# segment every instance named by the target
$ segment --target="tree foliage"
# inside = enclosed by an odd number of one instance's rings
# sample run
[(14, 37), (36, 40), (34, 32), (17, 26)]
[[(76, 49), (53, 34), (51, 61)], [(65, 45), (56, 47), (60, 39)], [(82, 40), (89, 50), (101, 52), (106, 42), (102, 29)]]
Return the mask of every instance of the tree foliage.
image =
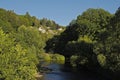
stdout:
[[(46, 58), (48, 57), (46, 56), (44, 56), (44, 48), (46, 44), (46, 42), (50, 37), (54, 35), (52, 32), (58, 32), (59, 34), (58, 28), (63, 28), (57, 24), (53, 21), (51, 20), (45, 19), (45, 25), (44, 23), (43, 25), (44, 21), (41, 20), (36, 18), (35, 16), (31, 16), (27, 11), (25, 15), (19, 15), (15, 13), (15, 12), (11, 10), (7, 10), (3, 9), (0, 8), (0, 80), (33, 80), (37, 79), (35, 78), (37, 74), (38, 70), (38, 63), (39, 65), (42, 60), (41, 58), (42, 56)], [(45, 31), (51, 31), (51, 33), (49, 32), (49, 35), (48, 32), (44, 33), (40, 32), (39, 28), (42, 27)], [(51, 28), (48, 28), (49, 27)]]
[(11, 39), (8, 34), (5, 34), (0, 28), (0, 40), (1, 38), (0, 43), (0, 79), (11, 80), (35, 80), (35, 74), (37, 73), (37, 69), (34, 62), (32, 61), (30, 56), (28, 56), (29, 54), (30, 53), (19, 44), (15, 44), (14, 40)]
[[(114, 79), (116, 79), (120, 76), (118, 75), (120, 72), (120, 54), (119, 56), (120, 50), (120, 9), (117, 10), (115, 14), (110, 14), (109, 12), (102, 9), (94, 9), (90, 8), (77, 17), (77, 19), (72, 21), (70, 24), (62, 34), (61, 32), (61, 35), (56, 38), (57, 37), (53, 37), (49, 43), (48, 41), (48, 52), (51, 48), (53, 51), (64, 55), (65, 57), (73, 59), (71, 63), (73, 63), (77, 68), (81, 68), (81, 66), (87, 68), (87, 69), (96, 71), (104, 75), (109, 75), (114, 77)], [(49, 45), (51, 42), (54, 42), (54, 45)], [(78, 56), (74, 58), (74, 56)], [(66, 59), (69, 60), (71, 59)], [(107, 74), (105, 73), (108, 72)]]

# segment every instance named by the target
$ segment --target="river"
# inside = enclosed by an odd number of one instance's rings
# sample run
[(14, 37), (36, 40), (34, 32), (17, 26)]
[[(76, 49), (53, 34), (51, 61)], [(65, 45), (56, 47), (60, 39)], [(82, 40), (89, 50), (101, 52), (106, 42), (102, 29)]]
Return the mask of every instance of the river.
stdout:
[(42, 80), (106, 80), (108, 79), (104, 79), (100, 77), (94, 73), (92, 73), (85, 71), (85, 72), (82, 70), (78, 72), (74, 71), (68, 70), (70, 68), (66, 68), (61, 64), (51, 63), (53, 64), (48, 64), (50, 65), (46, 66), (47, 68), (52, 69), (52, 71), (45, 73)]

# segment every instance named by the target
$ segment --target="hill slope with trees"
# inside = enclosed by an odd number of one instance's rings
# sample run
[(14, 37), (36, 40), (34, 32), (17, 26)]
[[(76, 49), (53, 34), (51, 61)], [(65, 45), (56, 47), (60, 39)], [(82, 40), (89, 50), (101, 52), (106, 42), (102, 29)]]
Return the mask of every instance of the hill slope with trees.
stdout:
[(46, 44), (46, 41), (54, 35), (56, 35), (63, 31), (64, 29), (65, 28), (55, 23), (54, 21), (46, 19), (46, 18), (40, 20), (35, 17), (36, 16), (31, 16), (28, 12), (24, 15), (19, 15), (10, 10), (0, 9), (0, 80), (36, 80), (36, 76), (39, 71), (38, 67), (40, 67), (40, 62), (44, 59), (46, 55), (45, 54), (44, 48)]
[[(78, 69), (78, 70), (82, 68), (98, 73), (109, 78), (113, 80), (117, 80), (119, 79), (120, 69), (120, 9), (119, 7), (115, 14), (112, 14), (107, 11), (103, 9), (94, 9), (90, 8), (84, 12), (80, 15), (78, 15), (76, 20), (72, 20), (69, 25), (65, 28), (61, 26), (54, 22), (56, 21), (49, 20), (45, 18), (41, 19), (37, 19), (35, 16), (31, 16), (27, 11), (25, 15), (19, 15), (15, 13), (16, 12), (10, 10), (0, 9), (0, 80), (36, 80), (36, 75), (41, 69), (37, 68), (41, 66), (40, 62), (44, 60), (51, 60), (51, 58), (56, 59), (64, 60), (64, 57), (59, 55), (60, 54), (65, 56), (66, 64), (69, 62), (70, 65)], [(45, 54), (48, 53), (50, 54)], [(57, 53), (59, 54), (54, 54)]]

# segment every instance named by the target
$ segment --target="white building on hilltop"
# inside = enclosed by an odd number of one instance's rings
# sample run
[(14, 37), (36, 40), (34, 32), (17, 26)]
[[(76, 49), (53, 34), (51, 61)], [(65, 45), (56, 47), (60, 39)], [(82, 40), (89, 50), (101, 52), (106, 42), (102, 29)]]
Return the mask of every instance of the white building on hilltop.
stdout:
[(40, 26), (38, 30), (43, 33), (46, 33), (46, 30), (41, 27)]

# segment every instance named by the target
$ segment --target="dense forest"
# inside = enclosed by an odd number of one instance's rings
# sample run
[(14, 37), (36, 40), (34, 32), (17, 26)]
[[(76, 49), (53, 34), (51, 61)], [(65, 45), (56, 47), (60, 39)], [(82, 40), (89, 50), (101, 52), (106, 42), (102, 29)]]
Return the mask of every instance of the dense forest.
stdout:
[(45, 52), (44, 48), (46, 45), (46, 41), (54, 35), (58, 35), (65, 29), (64, 27), (59, 25), (53, 21), (45, 18), (41, 19), (37, 19), (35, 16), (31, 16), (28, 12), (24, 15), (19, 15), (10, 10), (0, 9), (0, 80), (33, 80), (37, 79), (35, 77), (40, 70), (37, 66), (41, 67), (39, 65), (41, 61), (49, 60), (52, 58), (56, 59), (59, 58), (59, 60), (64, 60), (64, 59), (63, 55), (62, 57), (58, 54), (54, 55), (50, 54), (52, 55), (45, 54)]
[(107, 11), (103, 9), (94, 9), (90, 8), (84, 12), (80, 15), (77, 16), (77, 19), (71, 21), (67, 27), (64, 27), (56, 23), (55, 21), (47, 19), (48, 18), (39, 19), (34, 16), (31, 16), (27, 11), (25, 15), (19, 15), (15, 13), (16, 12), (10, 10), (0, 9), (0, 80), (36, 80), (36, 74), (42, 70), (38, 67), (41, 67), (40, 63), (44, 61), (54, 60), (55, 61), (60, 60), (64, 61), (65, 58), (65, 64), (69, 64), (77, 69), (84, 69), (89, 70), (89, 71), (98, 73), (98, 74), (109, 78), (113, 80), (117, 80), (119, 79), (120, 71), (120, 9), (119, 7), (115, 14), (112, 14)]
[(61, 35), (55, 36), (47, 41), (47, 45), (45, 48), (47, 52), (59, 53), (60, 54), (64, 55), (66, 58), (66, 62), (70, 62), (71, 65), (79, 69), (83, 68), (100, 74), (114, 80), (118, 80), (120, 75), (120, 8), (117, 10), (115, 14), (112, 14), (102, 9), (92, 9), (90, 8), (77, 17), (77, 19), (76, 20), (72, 20), (69, 25), (64, 32), (61, 33)]

